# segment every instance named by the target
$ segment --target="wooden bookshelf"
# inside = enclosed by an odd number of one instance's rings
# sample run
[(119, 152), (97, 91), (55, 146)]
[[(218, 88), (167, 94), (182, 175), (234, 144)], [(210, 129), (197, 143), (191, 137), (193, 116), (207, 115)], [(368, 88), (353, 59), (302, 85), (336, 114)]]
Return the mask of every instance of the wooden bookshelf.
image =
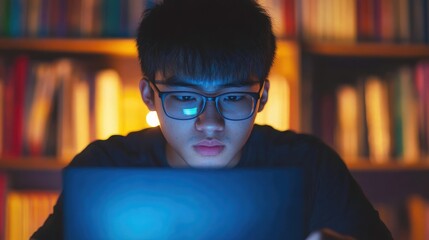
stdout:
[(351, 171), (429, 171), (429, 159), (424, 159), (414, 163), (412, 163), (393, 162), (394, 160), (389, 161), (391, 162), (380, 164), (372, 163), (367, 159), (359, 159), (359, 160), (351, 162), (346, 162), (346, 164)]
[(332, 43), (311, 43), (307, 44), (303, 44), (303, 51), (316, 55), (330, 56), (343, 57), (381, 57), (410, 58), (429, 57), (429, 45), (417, 44), (404, 44), (382, 43), (352, 43), (348, 44)]
[(86, 54), (97, 54), (118, 56), (133, 57), (137, 56), (135, 41), (134, 39), (53, 39), (42, 39), (20, 38), (13, 39), (7, 38), (0, 38), (0, 51), (10, 50), (15, 51), (27, 51), (48, 52), (63, 53)]
[(67, 162), (60, 160), (56, 158), (44, 157), (22, 157), (18, 158), (4, 158), (0, 159), (0, 170), (29, 170), (33, 171), (44, 170), (60, 170), (66, 166)]

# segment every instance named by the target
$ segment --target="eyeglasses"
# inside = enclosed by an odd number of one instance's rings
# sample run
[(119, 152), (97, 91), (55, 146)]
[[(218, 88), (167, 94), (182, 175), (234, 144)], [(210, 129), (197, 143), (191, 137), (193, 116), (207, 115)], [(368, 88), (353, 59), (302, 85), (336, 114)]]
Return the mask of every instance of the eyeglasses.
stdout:
[(186, 91), (168, 91), (162, 92), (153, 82), (149, 81), (154, 87), (161, 99), (164, 112), (169, 117), (178, 120), (189, 120), (197, 117), (204, 112), (207, 101), (214, 101), (217, 110), (222, 117), (228, 120), (237, 121), (248, 119), (254, 114), (257, 103), (260, 98), (264, 83), (262, 83), (258, 92), (229, 92), (217, 95), (212, 97), (206, 96), (196, 92)]

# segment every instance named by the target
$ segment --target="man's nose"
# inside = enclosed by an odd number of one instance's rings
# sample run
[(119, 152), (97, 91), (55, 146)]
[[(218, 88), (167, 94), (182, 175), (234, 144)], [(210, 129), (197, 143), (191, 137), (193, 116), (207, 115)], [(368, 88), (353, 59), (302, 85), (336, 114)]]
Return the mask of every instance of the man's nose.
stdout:
[(201, 131), (205, 131), (209, 133), (212, 133), (225, 130), (224, 129), (224, 125), (225, 123), (224, 119), (218, 111), (217, 111), (215, 102), (213, 101), (207, 101), (204, 111), (198, 116), (195, 125), (197, 130)]

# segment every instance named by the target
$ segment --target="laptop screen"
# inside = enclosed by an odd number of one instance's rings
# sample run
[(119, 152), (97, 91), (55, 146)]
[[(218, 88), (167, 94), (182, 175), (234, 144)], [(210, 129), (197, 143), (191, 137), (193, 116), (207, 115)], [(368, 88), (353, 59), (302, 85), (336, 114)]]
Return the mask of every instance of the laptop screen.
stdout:
[(303, 239), (303, 187), (301, 170), (297, 168), (257, 169), (227, 169), (219, 170), (146, 168), (142, 169), (118, 168), (70, 168), (65, 170), (63, 182), (64, 210), (64, 239), (285, 239)]

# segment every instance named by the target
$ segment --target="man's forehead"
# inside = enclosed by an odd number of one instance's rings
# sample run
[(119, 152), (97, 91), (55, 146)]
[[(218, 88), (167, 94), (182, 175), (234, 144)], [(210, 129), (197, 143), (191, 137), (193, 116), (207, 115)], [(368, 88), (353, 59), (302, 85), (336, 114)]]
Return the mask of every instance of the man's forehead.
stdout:
[(162, 84), (173, 86), (195, 87), (204, 88), (216, 89), (228, 87), (236, 87), (249, 86), (254, 85), (260, 83), (257, 79), (253, 78), (235, 79), (231, 78), (227, 79), (223, 78), (212, 78), (190, 77), (177, 76), (173, 75), (175, 76), (163, 77), (159, 76), (159, 77), (155, 79), (155, 83)]

